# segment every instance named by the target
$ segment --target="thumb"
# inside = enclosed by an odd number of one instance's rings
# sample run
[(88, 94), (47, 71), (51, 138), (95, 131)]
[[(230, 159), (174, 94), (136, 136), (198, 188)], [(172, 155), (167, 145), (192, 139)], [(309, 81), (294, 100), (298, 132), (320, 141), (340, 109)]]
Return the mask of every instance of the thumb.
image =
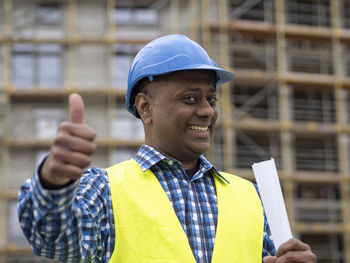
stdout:
[(69, 96), (69, 114), (72, 122), (75, 123), (83, 123), (84, 113), (84, 103), (82, 98), (79, 94), (75, 93), (74, 93)]

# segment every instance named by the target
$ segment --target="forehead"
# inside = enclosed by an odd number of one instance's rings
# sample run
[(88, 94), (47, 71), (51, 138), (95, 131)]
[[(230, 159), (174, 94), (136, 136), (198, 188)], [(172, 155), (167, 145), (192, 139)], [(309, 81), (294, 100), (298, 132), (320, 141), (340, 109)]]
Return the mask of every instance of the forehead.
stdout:
[(167, 80), (171, 82), (171, 81), (190, 82), (195, 82), (206, 83), (209, 85), (213, 85), (213, 84), (215, 80), (215, 75), (216, 74), (211, 71), (203, 71), (205, 70), (200, 71), (196, 71), (192, 70), (193, 71), (185, 71), (175, 72), (168, 77)]
[(192, 91), (198, 92), (206, 94), (216, 92), (216, 89), (214, 83), (214, 74), (209, 71), (184, 71), (180, 72), (176, 72), (167, 77), (165, 81), (161, 87), (160, 92), (168, 99), (173, 99), (179, 96), (185, 92)]

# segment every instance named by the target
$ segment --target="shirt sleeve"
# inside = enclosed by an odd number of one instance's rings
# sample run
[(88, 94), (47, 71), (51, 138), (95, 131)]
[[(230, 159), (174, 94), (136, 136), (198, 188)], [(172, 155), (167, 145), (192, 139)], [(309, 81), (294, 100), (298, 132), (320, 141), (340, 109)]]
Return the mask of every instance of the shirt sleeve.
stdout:
[[(263, 208), (264, 220), (264, 228), (263, 241), (262, 258), (263, 258), (270, 255), (273, 256), (275, 255), (275, 248), (274, 243), (272, 239), (271, 233), (267, 219), (264, 209)], [(260, 194), (258, 188), (256, 184), (253, 185), (255, 186), (260, 198)]]
[(85, 171), (80, 180), (62, 189), (56, 190), (50, 190), (44, 189), (40, 183), (38, 173), (38, 168), (32, 178), (27, 180), (21, 187), (18, 198), (18, 213), (20, 224), (24, 234), (32, 247), (33, 253), (39, 256), (50, 258), (66, 262), (104, 262), (106, 258), (110, 256), (111, 250), (111, 242), (110, 237), (114, 237), (114, 233), (111, 233), (111, 226), (114, 222), (111, 201), (109, 197), (110, 191), (107, 174), (104, 170), (95, 167)]

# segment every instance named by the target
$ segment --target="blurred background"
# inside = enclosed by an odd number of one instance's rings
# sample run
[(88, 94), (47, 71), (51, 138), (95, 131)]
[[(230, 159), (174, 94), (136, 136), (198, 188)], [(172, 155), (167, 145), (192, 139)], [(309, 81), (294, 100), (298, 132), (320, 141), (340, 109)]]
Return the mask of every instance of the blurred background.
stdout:
[(80, 92), (86, 103), (86, 122), (96, 130), (98, 147), (93, 164), (102, 167), (133, 157), (144, 140), (142, 124), (124, 109), (127, 75), (133, 58), (143, 45), (158, 36), (173, 33), (185, 34), (202, 45), (220, 66), (234, 72), (236, 77), (231, 83), (221, 86), (219, 92), (220, 117), (216, 131), (214, 145), (206, 155), (220, 169), (253, 180), (251, 165), (256, 162), (275, 157), (294, 236), (310, 244), (321, 263), (350, 263), (350, 170), (349, 166), (350, 104), (350, 1), (344, 0), (166, 0), (0, 0), (0, 262), (48, 262), (33, 256), (19, 228), (16, 209), (17, 192), (25, 179), (31, 177), (38, 161), (48, 150), (59, 123), (67, 118), (67, 98), (71, 92)]

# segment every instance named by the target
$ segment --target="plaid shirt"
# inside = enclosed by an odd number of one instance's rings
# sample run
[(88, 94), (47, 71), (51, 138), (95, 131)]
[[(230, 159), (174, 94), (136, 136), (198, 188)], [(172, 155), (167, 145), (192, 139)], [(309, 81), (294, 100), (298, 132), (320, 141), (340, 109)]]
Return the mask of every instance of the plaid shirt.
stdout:
[[(94, 167), (86, 171), (80, 180), (61, 190), (46, 190), (40, 185), (37, 172), (23, 184), (19, 194), (18, 212), (21, 226), (25, 235), (30, 241), (34, 254), (67, 262), (108, 262), (113, 252), (115, 240), (114, 220), (110, 189), (106, 172), (100, 168)], [(212, 256), (215, 239), (216, 227), (218, 212), (215, 186), (211, 171), (222, 180), (228, 183), (210, 163), (201, 155), (199, 169), (190, 180), (181, 164), (164, 156), (151, 147), (143, 145), (139, 150), (135, 159), (143, 171), (150, 169), (155, 175), (164, 189), (181, 224), (187, 236), (192, 250), (197, 262), (210, 262)], [(270, 231), (265, 217), (262, 257), (275, 254), (274, 244), (270, 236)]]

